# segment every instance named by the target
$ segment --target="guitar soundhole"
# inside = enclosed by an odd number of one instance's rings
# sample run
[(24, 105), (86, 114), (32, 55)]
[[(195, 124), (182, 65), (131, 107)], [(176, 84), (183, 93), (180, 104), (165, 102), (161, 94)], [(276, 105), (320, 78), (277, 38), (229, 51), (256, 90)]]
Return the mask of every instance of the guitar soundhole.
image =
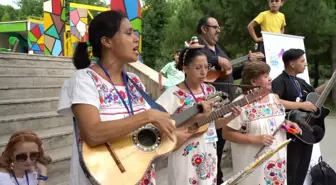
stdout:
[(157, 138), (156, 134), (152, 131), (148, 129), (144, 129), (139, 132), (137, 138), (138, 136), (138, 140), (140, 144), (146, 147), (148, 147), (153, 146), (156, 142)]
[(151, 124), (148, 124), (144, 126), (132, 133), (132, 140), (134, 145), (139, 149), (146, 152), (150, 152), (153, 151), (159, 147), (161, 143), (161, 136), (159, 131), (156, 127)]

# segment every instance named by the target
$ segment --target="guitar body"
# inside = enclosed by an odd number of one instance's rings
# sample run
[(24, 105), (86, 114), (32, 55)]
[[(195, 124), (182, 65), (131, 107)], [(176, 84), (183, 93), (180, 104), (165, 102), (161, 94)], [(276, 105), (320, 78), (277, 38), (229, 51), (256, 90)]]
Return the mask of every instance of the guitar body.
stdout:
[(216, 81), (218, 78), (223, 79), (227, 78), (230, 73), (228, 73), (225, 71), (221, 71), (209, 70), (206, 77), (204, 81), (207, 82), (211, 83)]
[[(315, 144), (319, 142), (323, 139), (325, 132), (325, 128), (324, 119), (330, 114), (330, 110), (322, 106), (323, 107), (318, 107), (318, 111), (316, 113), (312, 114), (309, 112), (307, 112), (299, 110), (294, 110), (290, 111), (289, 116), (289, 120), (295, 122), (299, 125), (302, 130), (302, 135), (298, 134), (294, 136), (298, 138), (298, 139), (307, 144), (311, 145)], [(317, 93), (313, 92), (307, 95), (306, 101), (308, 101), (316, 105), (317, 102), (320, 97)], [(306, 122), (309, 126), (305, 126), (304, 122)], [(307, 118), (311, 117), (311, 119)]]
[(169, 153), (175, 148), (176, 141), (171, 141), (165, 134), (160, 134), (156, 128), (150, 124), (149, 124), (132, 133), (121, 138), (110, 142), (111, 147), (120, 161), (126, 171), (122, 173), (118, 166), (105, 145), (100, 145), (96, 147), (90, 147), (84, 142), (82, 146), (82, 154), (85, 165), (92, 178), (90, 180), (93, 184), (108, 185), (136, 185), (142, 178), (151, 164), (157, 159), (159, 160), (159, 157)]

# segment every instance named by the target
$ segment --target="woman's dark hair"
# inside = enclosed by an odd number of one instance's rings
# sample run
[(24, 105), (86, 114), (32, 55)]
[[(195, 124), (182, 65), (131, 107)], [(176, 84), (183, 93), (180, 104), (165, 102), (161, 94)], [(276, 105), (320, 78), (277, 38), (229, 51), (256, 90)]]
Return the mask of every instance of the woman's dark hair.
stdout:
[(187, 66), (191, 64), (196, 57), (205, 55), (205, 54), (201, 52), (201, 49), (197, 49), (185, 48), (180, 53), (179, 57), (179, 61), (176, 65), (176, 68), (181, 71), (183, 70), (183, 66)]
[[(111, 38), (119, 31), (121, 22), (123, 19), (127, 18), (125, 14), (120, 11), (111, 10), (109, 11), (103, 12), (94, 17), (94, 19), (90, 23), (88, 32), (89, 36), (89, 42), (92, 47), (92, 52), (94, 57), (101, 58), (102, 53), (102, 49), (101, 38), (105, 36)], [(74, 54), (73, 59), (74, 66), (78, 69), (83, 69), (91, 65), (91, 61), (89, 58), (88, 48), (88, 44), (84, 42), (79, 42), (77, 46)]]
[[(250, 62), (245, 65), (241, 74), (241, 84), (244, 85), (252, 85), (251, 83), (251, 79), (257, 78), (262, 75), (267, 74), (269, 73), (271, 69), (269, 65), (268, 64), (264, 62), (259, 61), (257, 62)], [(243, 87), (243, 91), (245, 92), (252, 88), (247, 87)]]
[(283, 54), (282, 59), (286, 67), (289, 63), (290, 62), (294, 60), (297, 60), (298, 59), (305, 54), (304, 50), (300, 49), (290, 49), (286, 51)]

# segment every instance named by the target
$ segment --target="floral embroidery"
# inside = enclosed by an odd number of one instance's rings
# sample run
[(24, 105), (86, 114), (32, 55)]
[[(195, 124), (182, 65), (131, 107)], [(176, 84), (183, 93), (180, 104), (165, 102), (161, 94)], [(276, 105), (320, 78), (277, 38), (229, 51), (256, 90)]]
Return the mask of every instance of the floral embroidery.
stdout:
[(139, 185), (154, 185), (155, 183), (154, 178), (155, 180), (155, 170), (152, 164), (148, 169), (144, 176), (143, 175), (143, 179), (140, 181)]
[[(109, 89), (93, 71), (87, 70), (87, 74), (92, 78), (95, 84), (99, 94), (99, 100), (101, 104), (119, 104), (120, 106), (124, 106), (122, 101), (119, 96), (117, 92), (113, 87)], [(145, 103), (144, 99), (143, 98), (132, 83), (128, 83), (129, 88), (131, 97), (127, 97), (127, 92), (126, 94), (125, 90), (120, 90), (119, 92), (121, 96), (125, 101), (128, 105), (128, 98), (131, 98), (131, 101), (136, 105), (144, 105)], [(141, 82), (138, 78), (138, 77), (131, 73), (128, 73), (128, 75), (137, 85), (143, 89), (144, 89), (143, 85)]]
[(264, 171), (264, 176), (265, 174), (264, 180), (265, 178), (266, 185), (284, 185), (286, 181), (286, 160), (284, 159), (279, 159), (276, 161), (268, 161), (265, 166)]
[(184, 152), (182, 155), (185, 156), (187, 156), (192, 149), (193, 151), (193, 149), (198, 147), (199, 146), (199, 142), (197, 142), (195, 143), (193, 142), (191, 143), (185, 147)]
[[(178, 97), (180, 105), (180, 107), (176, 112), (176, 113), (180, 113), (181, 112), (192, 105), (196, 103), (193, 96), (190, 94), (180, 89), (176, 90), (178, 91), (173, 92), (174, 95)], [(215, 88), (211, 85), (207, 84), (202, 84), (202, 86), (205, 91), (205, 97), (209, 96), (209, 95), (214, 93), (215, 92)], [(203, 97), (204, 96), (199, 96), (195, 99), (197, 99), (197, 103), (201, 102)]]
[(272, 116), (275, 116), (284, 114), (285, 110), (284, 106), (280, 104), (257, 104), (253, 105), (249, 104), (251, 105), (245, 106), (245, 110), (244, 112), (246, 116), (249, 120), (254, 120)]
[(212, 156), (212, 154), (210, 153), (204, 153), (200, 154), (194, 154), (191, 160), (192, 164), (196, 169), (196, 173), (200, 179), (205, 180), (215, 176), (216, 170), (217, 161), (216, 156)]
[(198, 184), (198, 182), (194, 176), (193, 178), (189, 178), (189, 184), (196, 185)]

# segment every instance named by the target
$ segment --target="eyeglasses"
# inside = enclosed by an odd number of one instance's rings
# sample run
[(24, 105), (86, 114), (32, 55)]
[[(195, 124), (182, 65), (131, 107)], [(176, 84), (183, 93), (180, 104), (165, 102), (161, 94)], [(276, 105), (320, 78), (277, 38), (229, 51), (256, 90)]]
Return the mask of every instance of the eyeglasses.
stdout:
[(30, 153), (22, 153), (18, 154), (15, 156), (15, 160), (18, 162), (25, 162), (27, 159), (28, 157), (28, 155), (31, 161), (35, 161), (39, 158), (40, 154), (39, 152), (32, 152)]
[(280, 2), (280, 0), (269, 0), (271, 3), (276, 2)]
[(220, 26), (208, 25), (206, 26), (209, 27), (213, 28), (217, 30), (220, 30), (222, 28)]

